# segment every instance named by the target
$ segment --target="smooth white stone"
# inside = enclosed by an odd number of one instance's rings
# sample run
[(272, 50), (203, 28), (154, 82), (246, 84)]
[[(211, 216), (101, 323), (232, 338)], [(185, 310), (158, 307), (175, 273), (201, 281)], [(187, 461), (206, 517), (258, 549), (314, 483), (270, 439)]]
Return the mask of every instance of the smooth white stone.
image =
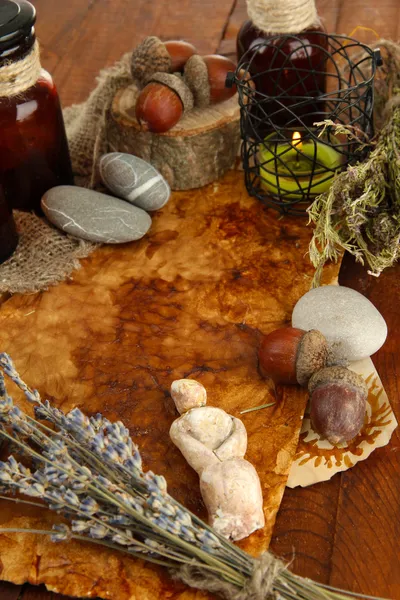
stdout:
[(168, 202), (170, 195), (170, 187), (162, 176), (152, 165), (141, 159), (133, 155), (114, 152), (102, 156), (100, 160), (99, 167), (101, 177), (104, 184), (112, 193), (125, 200), (147, 211), (154, 211), (160, 209)]
[(73, 236), (95, 242), (116, 244), (138, 240), (147, 233), (151, 225), (151, 218), (145, 211), (122, 200), (91, 190), (74, 186), (57, 186), (46, 192), (41, 201), (41, 206), (48, 220), (60, 229)]
[(387, 336), (387, 325), (382, 316), (370, 301), (361, 294), (352, 289), (342, 286), (331, 285), (333, 286), (324, 286), (308, 291), (297, 303), (293, 311), (291, 326), (306, 330), (317, 329), (326, 337), (330, 348), (330, 360), (340, 363), (359, 360), (372, 355), (383, 345)]

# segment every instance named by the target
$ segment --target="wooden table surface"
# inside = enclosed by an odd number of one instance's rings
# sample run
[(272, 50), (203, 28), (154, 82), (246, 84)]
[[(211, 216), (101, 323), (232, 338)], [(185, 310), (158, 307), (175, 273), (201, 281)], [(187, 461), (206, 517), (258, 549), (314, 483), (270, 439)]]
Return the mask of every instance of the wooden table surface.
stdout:
[[(375, 451), (368, 460), (326, 482), (304, 489), (286, 490), (277, 520), (271, 550), (292, 563), (291, 567), (296, 573), (357, 592), (400, 600), (400, 431), (396, 430), (389, 446)], [(38, 15), (37, 31), (42, 45), (42, 63), (55, 77), (64, 106), (84, 100), (94, 84), (96, 73), (134, 47), (144, 36), (152, 34), (167, 39), (183, 38), (195, 44), (202, 53), (219, 52), (234, 57), (237, 29), (246, 17), (245, 0), (181, 0), (177, 2), (134, 0), (70, 0), (66, 2), (51, 0), (34, 0)], [(344, 258), (339, 283), (356, 289), (368, 297), (379, 309), (388, 323), (389, 335), (384, 347), (374, 356), (374, 361), (398, 418), (400, 414), (400, 393), (397, 380), (400, 364), (398, 345), (400, 341), (400, 267), (390, 269), (379, 278), (371, 277), (348, 257)], [(357, 25), (372, 28), (382, 37), (398, 40), (400, 32), (400, 0), (317, 0), (317, 6), (329, 32), (350, 34)], [(61, 600), (61, 596), (28, 585), (18, 586), (0, 582), (0, 600)]]

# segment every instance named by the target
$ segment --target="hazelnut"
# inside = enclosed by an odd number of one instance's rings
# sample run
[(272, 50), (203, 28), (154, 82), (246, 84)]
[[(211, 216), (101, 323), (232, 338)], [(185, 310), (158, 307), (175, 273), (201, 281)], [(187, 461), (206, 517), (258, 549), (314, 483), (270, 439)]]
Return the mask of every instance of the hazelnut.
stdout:
[(368, 394), (368, 387), (362, 377), (344, 367), (332, 366), (323, 369), (313, 375), (309, 382), (309, 387), (311, 406), (310, 416), (311, 424), (314, 430), (334, 445), (351, 440), (359, 433), (363, 426), (366, 410), (366, 401)]
[(269, 377), (276, 383), (306, 385), (313, 374), (325, 366), (327, 358), (327, 343), (323, 335), (317, 330), (306, 331), (295, 328), (289, 327), (276, 330), (263, 337), (258, 354), (260, 369), (263, 375)]
[(184, 112), (192, 110), (194, 105), (194, 100), (193, 95), (189, 88), (186, 84), (183, 79), (178, 73), (174, 74), (162, 73), (156, 73), (150, 77), (147, 83), (155, 82), (160, 83), (168, 87), (176, 93), (179, 97), (183, 105)]
[(215, 103), (222, 102), (233, 96), (236, 92), (236, 85), (228, 89), (225, 84), (228, 71), (235, 71), (236, 68), (234, 63), (225, 57), (217, 55), (211, 55), (203, 57), (194, 54), (187, 62), (184, 71), (184, 79), (191, 90), (193, 94), (196, 107), (203, 108)]
[(163, 84), (155, 82), (151, 82), (142, 90), (137, 100), (136, 107), (136, 117), (143, 131), (147, 130), (156, 133), (164, 133), (173, 127), (179, 120), (183, 113), (183, 104), (178, 94), (169, 87)]
[(170, 71), (173, 72), (182, 71), (186, 63), (189, 58), (197, 53), (196, 48), (191, 44), (187, 42), (183, 41), (178, 41), (172, 40), (164, 43), (165, 47), (169, 54), (171, 60)]
[(236, 65), (229, 59), (223, 56), (217, 55), (210, 55), (202, 57), (206, 64), (208, 71), (208, 80), (210, 88), (210, 103), (213, 104), (225, 101), (232, 97), (236, 92), (236, 85), (234, 85), (230, 88), (226, 87), (226, 80), (228, 72), (236, 70)]

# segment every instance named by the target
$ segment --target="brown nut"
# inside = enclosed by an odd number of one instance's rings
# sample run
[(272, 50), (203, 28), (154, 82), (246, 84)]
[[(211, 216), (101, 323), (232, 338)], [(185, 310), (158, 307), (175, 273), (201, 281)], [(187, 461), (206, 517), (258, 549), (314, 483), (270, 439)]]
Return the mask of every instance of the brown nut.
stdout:
[(273, 331), (262, 339), (258, 355), (260, 368), (263, 375), (272, 378), (275, 383), (307, 385), (310, 378), (314, 373), (325, 366), (327, 357), (327, 343), (324, 337), (319, 331), (313, 330), (308, 332), (296, 328), (288, 327)]
[(179, 73), (174, 74), (162, 73), (156, 73), (150, 77), (147, 83), (155, 82), (160, 83), (167, 86), (175, 92), (179, 97), (183, 105), (184, 112), (192, 110), (194, 105), (194, 100), (192, 92), (190, 90)]
[(147, 130), (156, 133), (164, 133), (173, 127), (179, 120), (183, 113), (183, 104), (177, 93), (167, 86), (156, 82), (151, 82), (142, 91), (139, 96), (136, 105), (136, 117), (141, 126), (142, 130)]
[(202, 58), (206, 64), (208, 71), (208, 78), (210, 89), (210, 103), (213, 104), (225, 101), (232, 97), (236, 92), (236, 84), (229, 88), (225, 85), (228, 72), (236, 70), (236, 65), (229, 59), (223, 56), (217, 55), (209, 55)]
[(168, 52), (171, 59), (170, 71), (174, 73), (179, 71), (183, 71), (185, 65), (189, 58), (197, 53), (196, 48), (191, 44), (184, 41), (180, 41), (172, 40), (164, 43), (164, 45)]
[(309, 383), (309, 388), (311, 395), (311, 407), (310, 416), (311, 424), (314, 430), (333, 444), (338, 444), (346, 442), (352, 439), (359, 433), (363, 426), (366, 412), (366, 402), (368, 391), (365, 381), (357, 374), (343, 367), (326, 367), (312, 376)]
[(226, 78), (229, 71), (235, 71), (236, 68), (234, 63), (225, 57), (217, 55), (211, 55), (203, 57), (194, 54), (187, 62), (184, 71), (184, 79), (194, 95), (195, 105), (200, 108), (204, 108), (212, 104), (224, 101), (233, 96), (236, 92), (236, 85), (229, 89), (225, 85)]

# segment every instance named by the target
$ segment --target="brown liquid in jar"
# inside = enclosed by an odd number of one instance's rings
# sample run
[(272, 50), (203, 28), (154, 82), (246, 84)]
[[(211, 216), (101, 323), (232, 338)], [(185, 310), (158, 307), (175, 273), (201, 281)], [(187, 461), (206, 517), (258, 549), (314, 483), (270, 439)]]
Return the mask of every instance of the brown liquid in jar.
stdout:
[[(0, 96), (0, 176), (7, 202), (13, 209), (41, 212), (40, 206), (41, 196), (53, 186), (73, 184), (73, 177), (62, 113), (57, 90), (49, 73), (42, 69), (39, 78), (34, 85), (12, 97)], [(33, 26), (36, 16), (35, 9), (30, 3), (17, 0), (0, 0), (0, 67), (23, 59), (30, 53), (35, 42), (35, 34)]]
[[(325, 70), (327, 42), (324, 28), (315, 26), (298, 34), (274, 35), (262, 32), (249, 20), (244, 22), (237, 36), (237, 45), (238, 63), (245, 56), (245, 63), (252, 61), (249, 69), (257, 91), (269, 98), (263, 101), (261, 96), (257, 97), (262, 107), (277, 126), (297, 126), (296, 117), (300, 118), (305, 125), (312, 126), (313, 123), (324, 119), (324, 102), (317, 98), (325, 92), (326, 84)], [(305, 97), (309, 99), (303, 106), (299, 104)], [(278, 102), (272, 99), (283, 93)], [(294, 114), (282, 108), (281, 104), (290, 109)], [(263, 118), (261, 110), (258, 117)], [(258, 107), (252, 106), (252, 111)], [(316, 44), (322, 48), (315, 48)], [(312, 98), (317, 99), (313, 103)]]
[(28, 211), (32, 210), (39, 211), (41, 198), (48, 189), (57, 185), (74, 183), (59, 98), (51, 77), (46, 71), (42, 71), (41, 77), (34, 86), (25, 92), (22, 98), (0, 98), (0, 174), (8, 201), (13, 208)]

